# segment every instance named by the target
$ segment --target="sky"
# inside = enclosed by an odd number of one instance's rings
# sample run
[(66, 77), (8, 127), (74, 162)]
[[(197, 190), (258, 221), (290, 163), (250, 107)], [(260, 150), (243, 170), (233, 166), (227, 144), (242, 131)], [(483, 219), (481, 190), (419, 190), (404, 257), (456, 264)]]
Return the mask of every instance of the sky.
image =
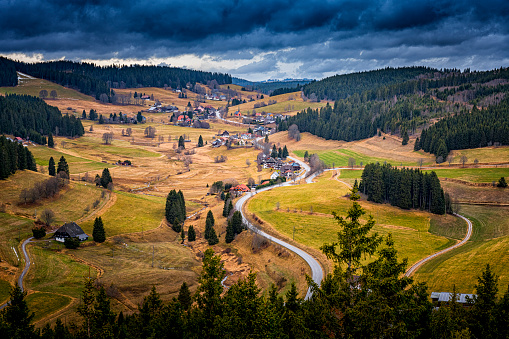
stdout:
[(68, 60), (93, 62), (100, 65), (127, 64), (168, 65), (208, 71), (229, 73), (233, 76), (253, 81), (290, 78), (307, 78), (320, 79), (334, 75), (382, 68), (417, 65), (444, 68), (483, 70), (509, 66), (509, 0), (402, 0), (398, 1), (356, 0), (337, 1), (319, 0), (119, 0), (0, 0), (0, 55), (14, 59), (32, 62), (64, 59)]

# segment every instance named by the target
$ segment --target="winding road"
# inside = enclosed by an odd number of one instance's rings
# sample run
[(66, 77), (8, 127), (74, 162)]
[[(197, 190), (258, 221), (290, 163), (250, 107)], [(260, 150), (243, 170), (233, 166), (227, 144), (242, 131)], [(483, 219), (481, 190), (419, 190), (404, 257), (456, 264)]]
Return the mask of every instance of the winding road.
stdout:
[(442, 250), (422, 259), (413, 265), (406, 271), (405, 276), (408, 277), (412, 275), (419, 267), (430, 260), (435, 258), (438, 256), (450, 251), (463, 245), (470, 239), (473, 230), (473, 226), (470, 220), (463, 216), (455, 213), (453, 214), (467, 222), (468, 227), (466, 236), (458, 243), (452, 246)]

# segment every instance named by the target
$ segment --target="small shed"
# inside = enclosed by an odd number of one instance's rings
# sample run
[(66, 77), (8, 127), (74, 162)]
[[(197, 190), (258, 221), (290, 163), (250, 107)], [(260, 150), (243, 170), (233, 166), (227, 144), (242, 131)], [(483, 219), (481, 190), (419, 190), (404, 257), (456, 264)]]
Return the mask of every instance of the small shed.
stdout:
[(77, 238), (81, 241), (84, 241), (88, 239), (88, 235), (74, 222), (68, 222), (70, 223), (66, 223), (58, 229), (55, 233), (55, 240), (60, 242), (64, 242), (66, 237), (67, 238)]

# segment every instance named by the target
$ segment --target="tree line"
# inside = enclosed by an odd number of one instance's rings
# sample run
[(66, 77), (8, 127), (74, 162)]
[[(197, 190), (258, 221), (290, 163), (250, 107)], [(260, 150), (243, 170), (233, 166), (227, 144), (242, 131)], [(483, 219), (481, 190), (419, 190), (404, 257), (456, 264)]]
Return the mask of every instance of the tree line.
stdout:
[(413, 169), (405, 168), (401, 169), (395, 168), (388, 164), (371, 163), (366, 165), (363, 171), (359, 188), (361, 192), (367, 195), (368, 201), (372, 201), (378, 203), (383, 203), (387, 202), (394, 206), (406, 209), (420, 209), (429, 211), (436, 214), (443, 214), (447, 212), (452, 212), (451, 201), (450, 197), (444, 193), (439, 180), (435, 172), (424, 173), (418, 169)]
[(74, 137), (78, 137), (84, 134), (84, 129), (80, 120), (73, 115), (67, 115), (63, 116), (59, 109), (49, 105), (37, 97), (26, 95), (9, 94), (5, 96), (0, 96), (0, 133), (4, 133), (13, 135), (17, 137), (27, 138), (36, 143), (43, 145), (47, 143), (45, 136), (51, 133), (55, 135)]
[(3, 57), (0, 57), (0, 86), (17, 86), (18, 82), (18, 79), (14, 62), (10, 60)]
[(468, 303), (468, 309), (458, 303), (458, 293), (454, 286), (449, 303), (434, 305), (428, 300), (429, 293), (425, 283), (414, 283), (413, 278), (403, 276), (408, 263), (406, 259), (400, 260), (391, 233), (384, 238), (372, 231), (375, 221), (371, 215), (364, 224), (359, 221), (366, 212), (357, 201), (360, 197), (355, 187), (350, 196), (352, 204), (345, 217), (334, 214), (338, 227), (337, 240), (323, 245), (320, 249), (334, 264), (334, 269), (326, 275), (319, 286), (309, 278), (308, 282), (313, 293), (308, 301), (301, 298), (293, 282), (282, 296), (273, 283), (265, 294), (256, 283), (256, 274), (251, 272), (247, 277), (239, 280), (225, 291), (221, 283), (227, 274), (220, 256), (210, 248), (204, 252), (202, 269), (196, 290), (192, 292), (186, 282), (182, 284), (176, 296), (168, 302), (164, 303), (154, 286), (133, 314), (115, 313), (106, 288), (98, 284), (96, 290), (93, 278), (86, 278), (77, 312), (80, 323), (63, 324), (59, 318), (52, 328), (48, 323), (39, 331), (31, 323), (34, 317), (27, 304), (25, 293), (15, 284), (10, 293), (10, 302), (0, 314), (0, 337), (11, 338), (235, 338), (444, 338), (506, 338), (509, 334), (509, 290), (499, 298), (498, 277), (488, 264), (478, 278), (475, 287), (476, 293)]
[(35, 159), (29, 149), (21, 144), (7, 139), (3, 134), (0, 138), (0, 180), (5, 179), (18, 170), (22, 170), (29, 169), (27, 170), (37, 171)]
[(192, 70), (163, 66), (144, 66), (140, 65), (122, 66), (106, 66), (102, 67), (91, 63), (67, 61), (50, 61), (52, 62), (30, 63), (18, 62), (14, 63), (17, 70), (35, 77), (45, 79), (67, 87), (74, 88), (87, 95), (92, 95), (99, 101), (101, 94), (106, 94), (111, 101), (111, 88), (119, 88), (156, 87), (186, 88), (188, 86), (194, 86), (197, 82), (204, 83), (214, 80), (219, 84), (229, 84), (232, 80), (230, 74), (216, 73)]
[(427, 152), (434, 154), (438, 157), (441, 156), (444, 161), (451, 150), (455, 150), (482, 147), (494, 145), (509, 145), (509, 98), (505, 98), (499, 105), (489, 106), (487, 109), (479, 110), (475, 105), (470, 113), (458, 114), (442, 119), (430, 127), (422, 131), (421, 137), (417, 140), (414, 149), (417, 150), (422, 149)]

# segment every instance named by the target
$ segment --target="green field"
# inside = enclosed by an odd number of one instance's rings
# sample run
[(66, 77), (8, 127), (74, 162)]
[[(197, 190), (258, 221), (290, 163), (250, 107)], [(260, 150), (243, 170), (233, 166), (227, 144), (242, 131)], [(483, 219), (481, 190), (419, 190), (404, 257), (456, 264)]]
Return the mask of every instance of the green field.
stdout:
[[(165, 198), (145, 195), (140, 195), (117, 191), (116, 193), (117, 199), (115, 204), (111, 207), (101, 216), (105, 227), (107, 237), (113, 236), (119, 234), (146, 231), (153, 229), (159, 226), (164, 215)], [(94, 220), (90, 219), (80, 225), (85, 232), (91, 235), (93, 228), (93, 224)]]
[[(349, 167), (348, 161), (350, 157), (356, 160), (356, 166), (364, 165), (377, 162), (382, 163), (386, 162), (391, 164), (394, 166), (415, 166), (417, 161), (397, 161), (392, 159), (388, 159), (373, 157), (358, 153), (350, 150), (344, 149), (337, 149), (339, 150), (327, 151), (321, 151), (311, 152), (318, 154), (319, 158), (324, 161), (327, 166), (332, 167), (333, 165), (336, 167)], [(292, 152), (298, 156), (303, 157), (305, 153), (305, 150), (297, 150)]]
[[(332, 218), (331, 212), (335, 211), (342, 215), (346, 215), (347, 210), (351, 207), (351, 202), (343, 196), (348, 192), (344, 185), (334, 180), (326, 179), (331, 176), (327, 173), (314, 184), (280, 188), (257, 194), (248, 204), (248, 210), (276, 228), (280, 232), (289, 238), (293, 238), (293, 231), (295, 226), (295, 241), (316, 249), (325, 243), (333, 241), (338, 230), (337, 222)], [(435, 252), (450, 245), (452, 241), (440, 236), (434, 235), (428, 232), (430, 214), (419, 211), (407, 211), (388, 205), (379, 205), (361, 201), (361, 206), (367, 210), (367, 215), (372, 214), (377, 224), (374, 230), (382, 235), (392, 233), (401, 258), (407, 257), (410, 263), (415, 262), (427, 255)], [(279, 210), (276, 210), (276, 202), (280, 203)], [(312, 206), (314, 214), (309, 213)]]
[(138, 146), (131, 145), (129, 141), (114, 138), (111, 145), (106, 145), (104, 144), (101, 136), (84, 136), (77, 139), (68, 141), (66, 139), (66, 146), (64, 147), (84, 156), (91, 156), (96, 157), (106, 153), (114, 156), (120, 160), (125, 160), (125, 158), (150, 157), (160, 157), (162, 154), (146, 150)]
[(48, 167), (50, 157), (54, 157), (53, 158), (57, 166), (59, 159), (63, 155), (69, 165), (70, 174), (74, 174), (114, 167), (114, 165), (104, 163), (88, 159), (67, 154), (48, 147), (42, 146), (29, 146), (30, 150), (33, 154), (37, 164), (43, 166)]
[(27, 296), (26, 300), (30, 311), (35, 313), (33, 321), (37, 321), (50, 314), (51, 314), (68, 305), (72, 300), (70, 297), (62, 295), (51, 293), (43, 293), (37, 292), (31, 294)]
[[(307, 102), (290, 100), (288, 101), (278, 102), (278, 103), (255, 109), (253, 109), (257, 112), (276, 113), (280, 113), (282, 114), (291, 111), (300, 111), (305, 110), (308, 108), (317, 109), (325, 106), (327, 102)], [(267, 103), (270, 98), (268, 98), (264, 101)], [(248, 111), (251, 113), (252, 109)], [(232, 108), (235, 109), (235, 106)], [(234, 110), (231, 111), (234, 112)]]
[(458, 179), (471, 182), (481, 182), (490, 183), (494, 181), (497, 182), (502, 177), (509, 177), (509, 168), (508, 167), (504, 168), (457, 168), (447, 169), (445, 168), (429, 170), (424, 170), (424, 172), (428, 172), (435, 171), (439, 178), (451, 178)]
[[(21, 240), (32, 236), (32, 229), (34, 225), (33, 221), (28, 219), (11, 215), (10, 214), (0, 213), (0, 258), (6, 261), (13, 266), (17, 266), (22, 259), (18, 247)], [(13, 248), (15, 249), (18, 256), (15, 255)]]
[[(40, 91), (44, 89), (48, 91), (48, 97), (52, 90), (56, 90), (57, 94), (57, 98), (62, 99), (73, 99), (91, 101), (96, 101), (91, 97), (83, 94), (77, 91), (69, 89), (59, 85), (46, 80), (35, 78), (37, 79), (31, 79), (25, 78), (15, 87), (0, 87), (0, 93), (7, 94), (15, 94), (30, 95), (38, 97)], [(48, 104), (52, 105), (51, 104), (51, 100), (48, 100)]]
[(495, 273), (500, 277), (499, 284), (500, 294), (505, 291), (509, 283), (509, 272), (507, 265), (509, 258), (509, 207), (475, 206), (462, 205), (460, 213), (468, 217), (473, 223), (474, 230), (471, 240), (463, 246), (447, 253), (427, 263), (420, 268), (415, 275), (416, 281), (427, 281), (430, 291), (451, 291), (454, 284), (459, 293), (471, 293), (475, 291), (474, 286), (477, 282), (477, 278), (488, 263), (492, 266)]

